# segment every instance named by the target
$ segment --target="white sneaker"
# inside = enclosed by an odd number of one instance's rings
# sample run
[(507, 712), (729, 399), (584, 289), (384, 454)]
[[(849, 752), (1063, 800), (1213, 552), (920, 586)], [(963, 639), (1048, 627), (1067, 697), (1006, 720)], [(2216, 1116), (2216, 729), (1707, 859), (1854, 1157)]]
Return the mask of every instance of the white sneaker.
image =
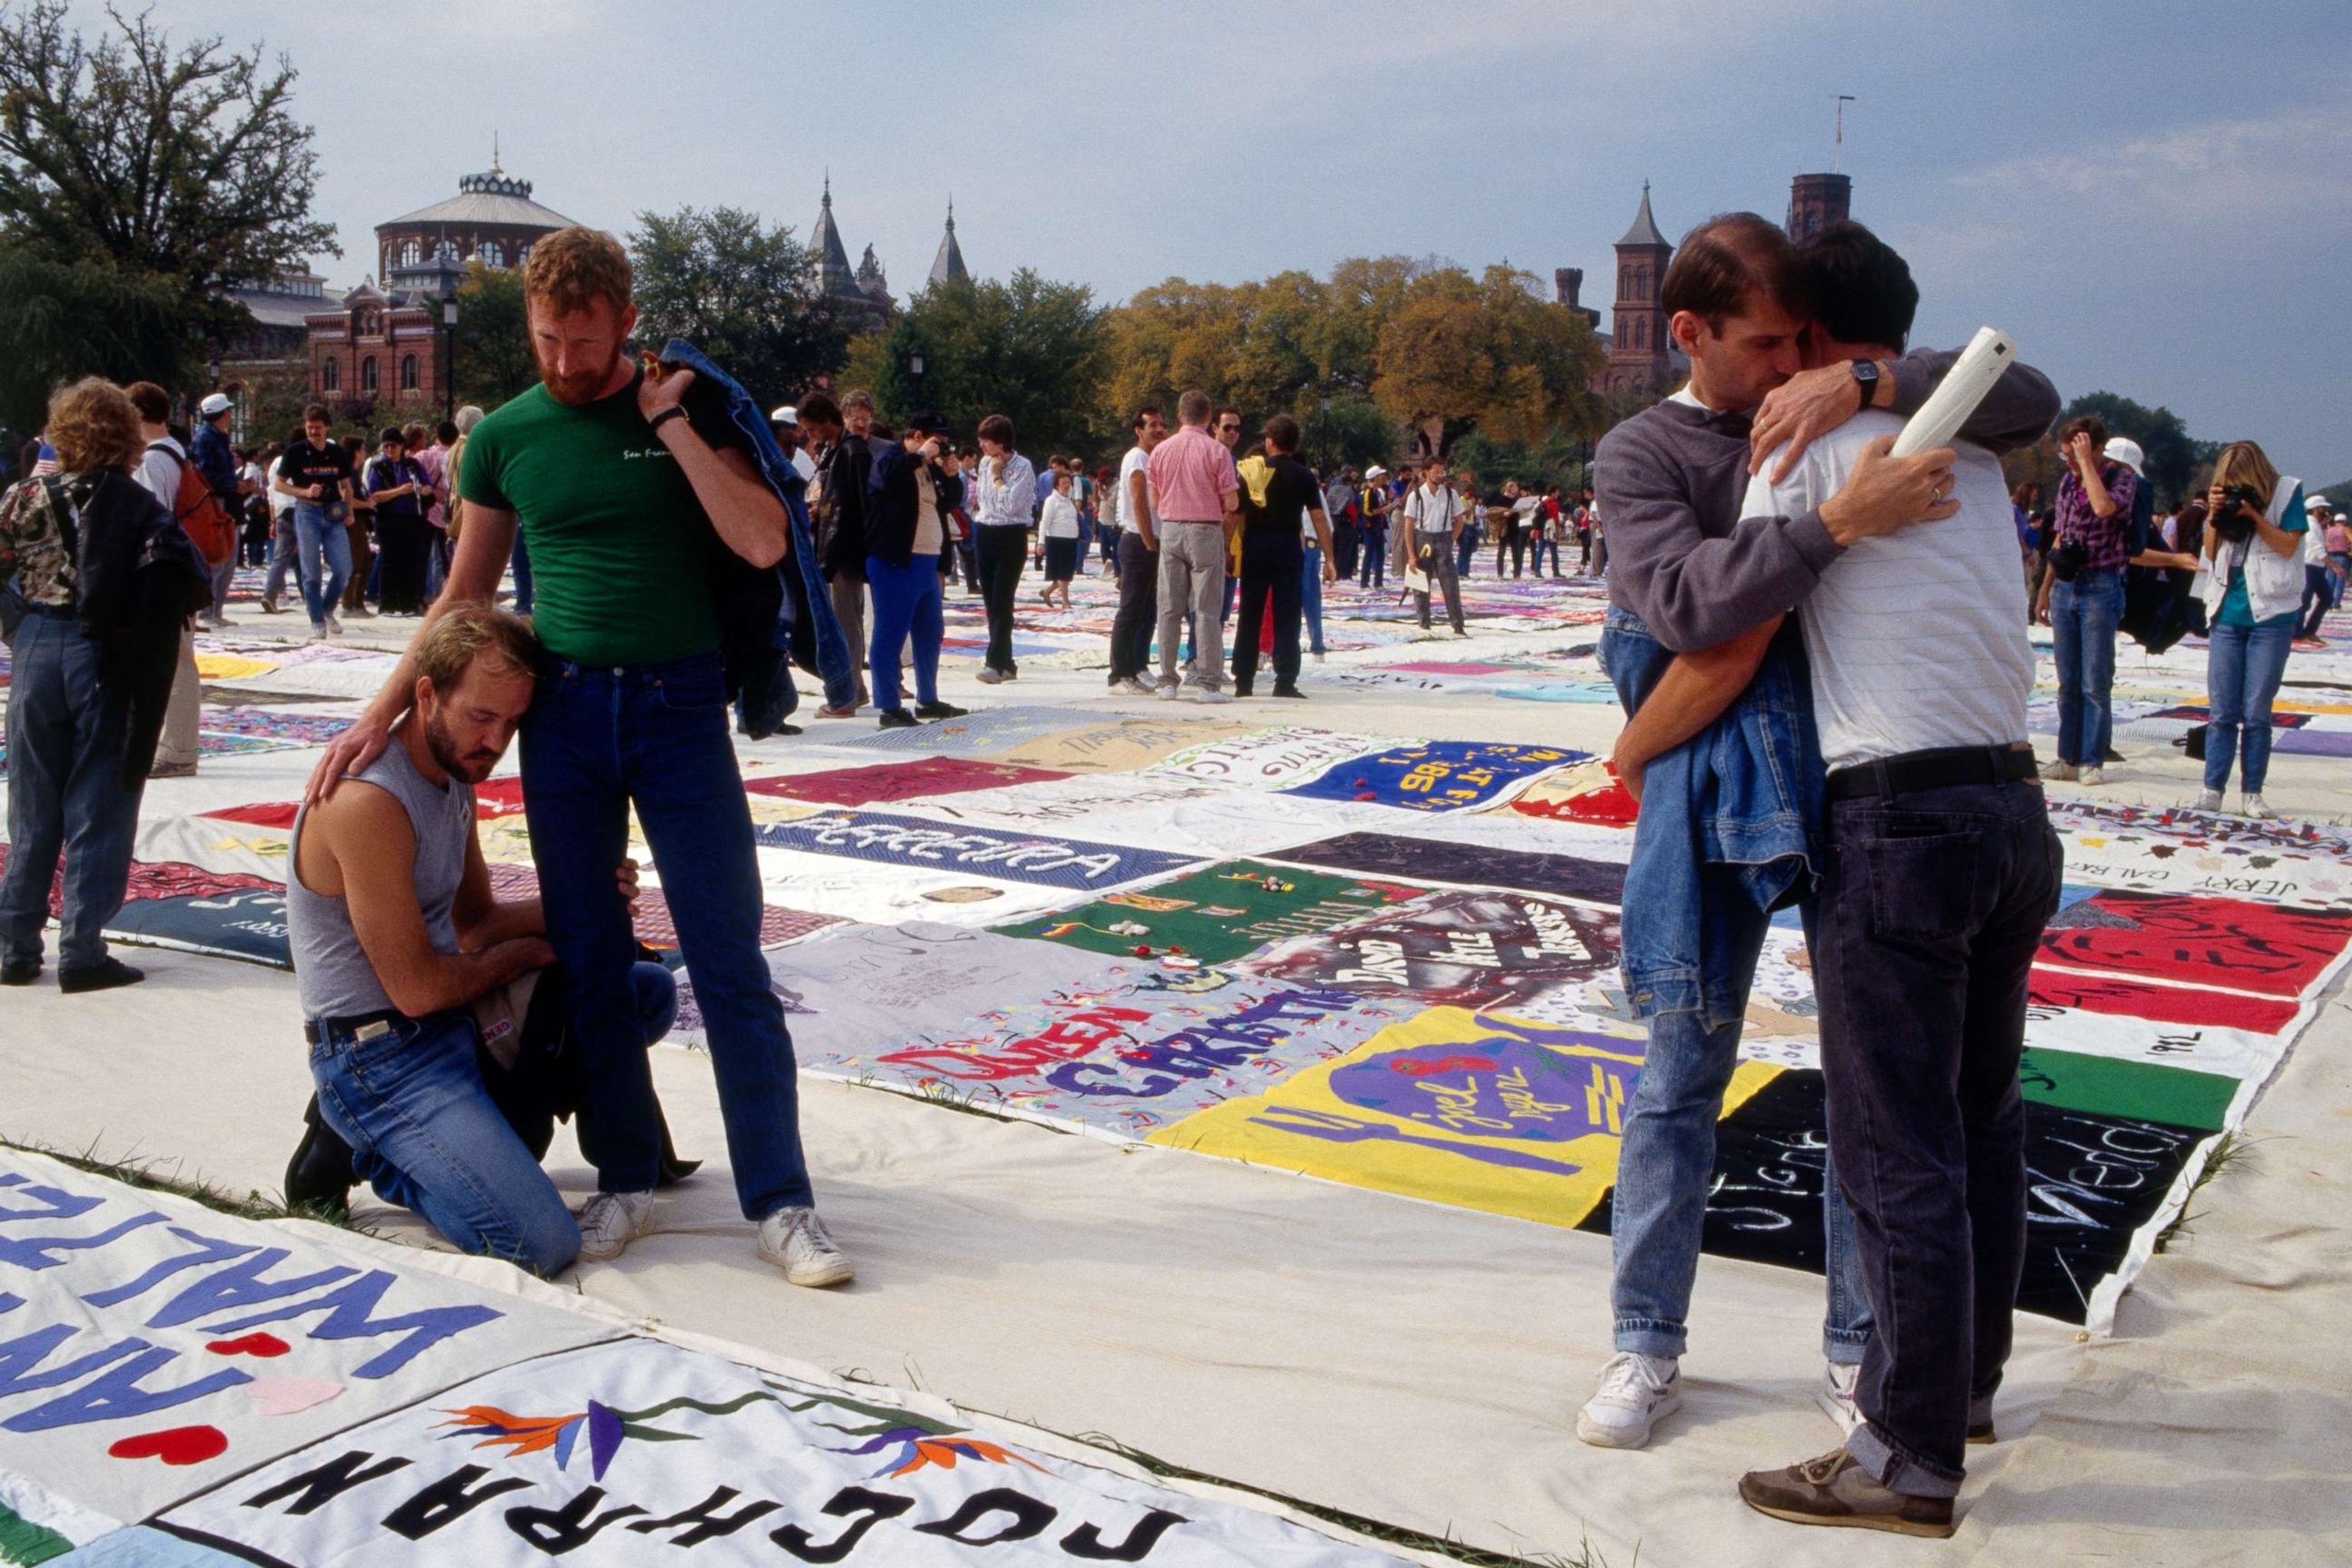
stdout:
[(1605, 1447), (1635, 1448), (1646, 1445), (1654, 1422), (1680, 1407), (1678, 1359), (1619, 1352), (1604, 1368), (1598, 1391), (1580, 1410), (1575, 1426), (1579, 1438), (1588, 1444)]
[(1007, 678), (992, 668), (985, 667), (974, 676), (980, 683), (992, 686), (998, 684)]
[(634, 1193), (598, 1192), (575, 1215), (583, 1237), (579, 1258), (589, 1261), (608, 1259), (619, 1255), (631, 1241), (653, 1232), (655, 1197), (651, 1191)]
[(2104, 784), (2104, 773), (2102, 768), (2096, 765), (2084, 766), (2079, 772), (2079, 782), (2085, 786), (2097, 786)]
[(1823, 1383), (1814, 1394), (1815, 1403), (1849, 1437), (1864, 1424), (1864, 1418), (1853, 1399), (1861, 1368), (1858, 1364), (1847, 1365), (1832, 1363), (1827, 1364)]
[(1186, 694), (1190, 700), (1202, 704), (1229, 704), (1235, 700), (1233, 694), (1219, 688), (1203, 686), (1197, 686), (1191, 689)]
[(2050, 764), (2045, 776), (2053, 782), (2076, 782), (2080, 773), (2077, 765), (2061, 761)]
[(339, 616), (332, 612), (329, 612), (325, 624), (329, 632), (335, 636), (344, 636), (345, 628)]
[(2223, 796), (2221, 791), (2213, 789), (2203, 789), (2200, 794), (2192, 808), (2200, 812), (2220, 813), (2223, 806)]
[(2271, 820), (2275, 818), (2276, 813), (2267, 805), (2260, 793), (2248, 793), (2242, 796), (2240, 815), (2249, 819)]
[(322, 623), (313, 623), (307, 640), (316, 642), (327, 640), (331, 634), (328, 627)]
[(761, 1220), (757, 1250), (763, 1259), (782, 1268), (791, 1284), (810, 1288), (824, 1288), (847, 1283), (855, 1278), (854, 1266), (831, 1237), (814, 1208), (806, 1205), (782, 1208)]
[(1155, 689), (1144, 685), (1139, 679), (1130, 677), (1110, 686), (1109, 689), (1112, 693), (1124, 696), (1145, 697), (1152, 695)]
[(1164, 700), (1172, 700), (1178, 698), (1181, 689), (1179, 683), (1174, 681), (1164, 681), (1156, 688), (1156, 698)]
[(1324, 652), (1317, 651), (1310, 654), (1313, 662), (1319, 664), (1326, 662), (1326, 656)]

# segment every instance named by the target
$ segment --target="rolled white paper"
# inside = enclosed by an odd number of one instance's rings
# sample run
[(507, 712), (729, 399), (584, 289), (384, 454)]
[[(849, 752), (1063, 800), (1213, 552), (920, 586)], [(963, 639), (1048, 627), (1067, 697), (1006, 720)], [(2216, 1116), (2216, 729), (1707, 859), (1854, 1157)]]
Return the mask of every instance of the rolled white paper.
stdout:
[(1984, 325), (1978, 332), (1924, 405), (1908, 421), (1895, 441), (1891, 455), (1899, 458), (1949, 444), (1997, 380), (2015, 359), (2014, 342), (1995, 328)]

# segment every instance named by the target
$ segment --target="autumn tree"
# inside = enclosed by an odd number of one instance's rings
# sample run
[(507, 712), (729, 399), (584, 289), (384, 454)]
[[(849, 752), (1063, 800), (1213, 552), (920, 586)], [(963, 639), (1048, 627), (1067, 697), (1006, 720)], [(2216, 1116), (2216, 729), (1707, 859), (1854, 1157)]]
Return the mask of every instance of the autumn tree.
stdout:
[(1583, 318), (1538, 298), (1530, 275), (1491, 266), (1478, 280), (1452, 268), (1417, 279), (1378, 332), (1373, 399), (1396, 422), (1425, 430), (1443, 452), (1473, 429), (1495, 439), (1534, 445), (1560, 428), (1589, 430), (1599, 418), (1600, 405), (1590, 385), (1601, 359), (1597, 342)]
[(454, 331), (454, 389), (458, 402), (493, 409), (539, 383), (541, 377), (530, 341), (520, 268), (489, 268), (478, 258), (468, 261), (466, 279), (457, 291), (457, 318)]

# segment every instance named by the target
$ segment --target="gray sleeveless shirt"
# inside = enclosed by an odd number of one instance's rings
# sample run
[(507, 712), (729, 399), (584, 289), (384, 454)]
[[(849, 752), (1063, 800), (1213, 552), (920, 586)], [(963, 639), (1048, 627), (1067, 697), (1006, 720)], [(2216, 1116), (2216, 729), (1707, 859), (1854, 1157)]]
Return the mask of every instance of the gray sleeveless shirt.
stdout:
[[(351, 777), (387, 791), (406, 811), (415, 837), (413, 875), (431, 947), (443, 954), (459, 951), (452, 914), (476, 816), (473, 788), (453, 778), (446, 787), (436, 787), (419, 773), (398, 733), (382, 756)], [(358, 941), (345, 899), (320, 894), (303, 887), (299, 872), (299, 843), (308, 806), (296, 816), (287, 885), (287, 917), (301, 1006), (307, 1019), (316, 1021), (394, 1008)]]

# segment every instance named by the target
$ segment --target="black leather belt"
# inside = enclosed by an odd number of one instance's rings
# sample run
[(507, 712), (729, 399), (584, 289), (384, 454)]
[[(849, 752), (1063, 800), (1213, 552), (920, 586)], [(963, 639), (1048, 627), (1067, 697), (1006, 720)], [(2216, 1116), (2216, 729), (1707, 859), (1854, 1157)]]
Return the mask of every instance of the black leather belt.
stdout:
[(302, 1027), (306, 1043), (312, 1046), (319, 1045), (326, 1033), (337, 1031), (356, 1035), (374, 1025), (387, 1025), (405, 1021), (405, 1015), (393, 1009), (384, 1009), (363, 1014), (307, 1021)]
[(2039, 782), (2037, 762), (2032, 750), (2009, 747), (1961, 747), (1916, 752), (1836, 771), (1828, 775), (1825, 794), (1831, 803), (1870, 796), (1887, 797), (1943, 788), (2016, 782)]

